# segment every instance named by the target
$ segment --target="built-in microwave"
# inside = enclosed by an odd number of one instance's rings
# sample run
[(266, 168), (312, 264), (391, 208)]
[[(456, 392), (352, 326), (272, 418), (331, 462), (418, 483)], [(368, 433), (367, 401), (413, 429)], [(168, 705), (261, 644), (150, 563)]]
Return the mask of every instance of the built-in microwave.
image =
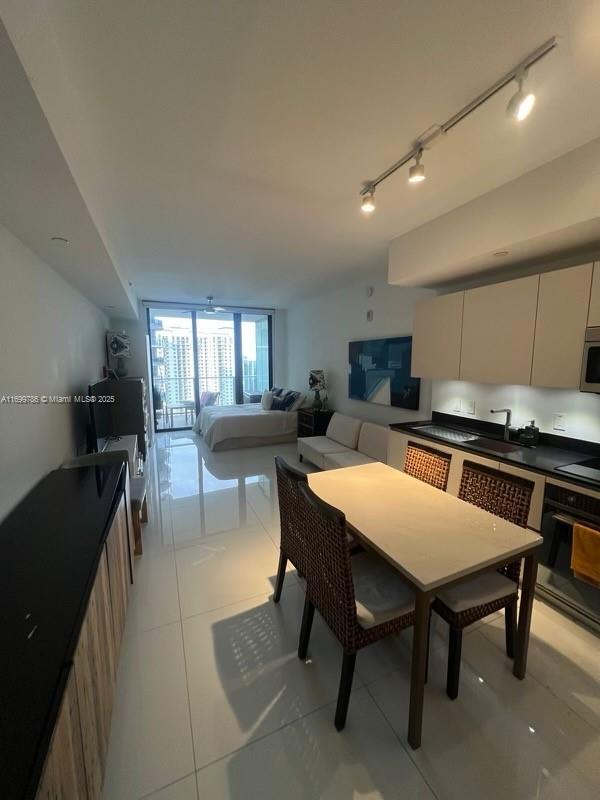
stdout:
[(581, 391), (600, 393), (600, 327), (592, 327), (586, 329), (582, 366), (580, 386)]

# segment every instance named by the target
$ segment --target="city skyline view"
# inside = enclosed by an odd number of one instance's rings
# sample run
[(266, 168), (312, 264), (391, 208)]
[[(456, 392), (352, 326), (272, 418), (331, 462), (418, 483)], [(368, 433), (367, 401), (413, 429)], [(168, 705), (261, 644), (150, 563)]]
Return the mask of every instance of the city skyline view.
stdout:
[[(210, 319), (198, 314), (196, 322), (197, 355), (198, 363), (194, 365), (194, 338), (191, 313), (151, 310), (151, 344), (155, 407), (159, 410), (164, 426), (175, 425), (171, 420), (173, 410), (195, 412), (195, 382), (198, 382), (198, 395), (206, 391), (217, 393), (216, 404), (231, 405), (236, 403), (235, 376), (235, 342), (233, 317)], [(242, 383), (244, 393), (258, 394), (268, 387), (269, 375), (268, 320), (267, 315), (250, 315), (251, 319), (241, 319)], [(184, 420), (189, 424), (187, 412)]]

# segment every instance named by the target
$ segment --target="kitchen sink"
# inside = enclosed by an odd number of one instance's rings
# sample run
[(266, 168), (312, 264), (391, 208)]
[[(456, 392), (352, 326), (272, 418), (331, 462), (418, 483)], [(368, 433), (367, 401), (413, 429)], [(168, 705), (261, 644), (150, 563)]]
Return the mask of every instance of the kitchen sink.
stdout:
[(475, 447), (480, 447), (500, 453), (509, 453), (521, 449), (519, 445), (508, 442), (482, 437), (480, 437), (470, 441), (470, 444)]

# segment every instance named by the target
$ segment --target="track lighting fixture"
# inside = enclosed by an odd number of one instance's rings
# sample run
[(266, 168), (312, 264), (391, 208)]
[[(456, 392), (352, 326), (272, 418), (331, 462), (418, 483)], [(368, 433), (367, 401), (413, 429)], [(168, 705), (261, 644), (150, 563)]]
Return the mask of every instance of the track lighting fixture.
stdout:
[(361, 211), (366, 215), (371, 215), (375, 211), (376, 207), (374, 192), (374, 188), (366, 185), (363, 189), (364, 193), (362, 194), (361, 207)]
[(507, 106), (507, 113), (517, 121), (519, 122), (525, 119), (530, 113), (535, 103), (535, 94), (523, 90), (523, 84), (527, 76), (526, 70), (514, 77), (518, 84), (518, 90), (511, 98)]
[(409, 176), (408, 181), (411, 183), (418, 183), (424, 181), (426, 178), (424, 165), (421, 164), (420, 161), (422, 153), (422, 149), (420, 149), (416, 156), (416, 163), (409, 168)]
[(442, 124), (433, 126), (420, 136), (411, 150), (377, 177), (364, 183), (360, 191), (362, 212), (366, 215), (372, 214), (375, 210), (374, 194), (377, 186), (414, 158), (416, 163), (409, 168), (409, 183), (416, 183), (425, 180), (425, 168), (420, 162), (423, 150), (430, 148), (454, 127), (500, 91), (514, 81), (518, 82), (518, 89), (508, 103), (507, 112), (517, 121), (522, 121), (529, 115), (535, 105), (535, 95), (523, 88), (528, 69), (557, 47), (558, 43), (557, 37), (552, 37), (531, 53), (519, 64), (499, 79), (495, 83)]

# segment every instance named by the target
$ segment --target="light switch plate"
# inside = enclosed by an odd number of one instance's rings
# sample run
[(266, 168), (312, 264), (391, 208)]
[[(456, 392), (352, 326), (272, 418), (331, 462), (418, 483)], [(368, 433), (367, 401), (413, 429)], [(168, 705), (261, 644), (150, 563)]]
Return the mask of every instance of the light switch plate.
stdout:
[(566, 431), (566, 415), (563, 413), (555, 413), (553, 416), (553, 430), (560, 431)]
[(475, 414), (475, 400), (462, 400), (462, 410), (466, 413), (471, 414)]

